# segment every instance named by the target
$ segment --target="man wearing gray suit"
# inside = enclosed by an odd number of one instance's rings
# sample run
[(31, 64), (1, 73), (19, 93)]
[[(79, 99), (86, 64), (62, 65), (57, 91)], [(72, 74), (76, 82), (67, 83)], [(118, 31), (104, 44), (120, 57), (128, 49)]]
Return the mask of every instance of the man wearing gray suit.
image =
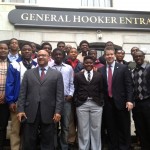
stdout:
[(61, 112), (63, 107), (64, 95), (64, 90), (63, 79), (61, 73), (48, 67), (49, 53), (44, 50), (40, 50), (37, 55), (38, 67), (30, 70), (25, 73), (24, 76), (21, 87), (20, 94), (18, 102), (18, 117), (19, 121), (21, 121), (26, 120), (24, 121), (23, 130), (23, 149), (26, 150), (36, 150), (36, 143), (38, 132), (38, 130), (40, 130), (41, 138), (40, 146), (41, 150), (54, 150), (54, 123), (59, 121), (61, 117)]

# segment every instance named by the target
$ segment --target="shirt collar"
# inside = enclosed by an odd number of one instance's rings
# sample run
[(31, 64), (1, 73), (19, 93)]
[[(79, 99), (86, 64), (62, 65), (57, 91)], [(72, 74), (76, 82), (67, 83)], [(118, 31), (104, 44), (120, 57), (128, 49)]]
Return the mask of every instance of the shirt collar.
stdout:
[(145, 61), (141, 66), (136, 66), (136, 69), (142, 68), (145, 69), (147, 64), (146, 63)]
[(110, 65), (113, 69), (115, 65), (115, 61), (111, 64), (107, 64), (107, 69)]
[(46, 72), (48, 70), (49, 66), (48, 65), (44, 67), (39, 67), (40, 71), (42, 69), (40, 68), (45, 68)]
[[(90, 72), (92, 74), (93, 72), (93, 68)], [(88, 72), (90, 71), (85, 70), (86, 73), (90, 73)]]
[(55, 66), (66, 66), (65, 63), (62, 62), (60, 65), (57, 65), (54, 61), (54, 65), (53, 63), (52, 67)]
[(9, 52), (8, 56), (11, 57), (15, 57), (15, 58), (19, 57), (19, 54), (18, 53), (14, 55), (13, 55)]
[(145, 69), (147, 64), (145, 62), (140, 66)]

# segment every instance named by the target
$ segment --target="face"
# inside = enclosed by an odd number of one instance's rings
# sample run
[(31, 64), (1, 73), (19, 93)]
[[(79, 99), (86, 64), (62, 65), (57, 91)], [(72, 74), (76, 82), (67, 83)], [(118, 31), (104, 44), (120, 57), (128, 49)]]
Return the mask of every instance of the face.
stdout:
[(71, 49), (73, 47), (70, 45), (66, 45), (65, 50), (68, 54)]
[(24, 45), (21, 50), (22, 57), (27, 60), (31, 60), (32, 52), (32, 47), (28, 45)]
[(71, 49), (69, 53), (69, 57), (73, 60), (75, 60), (76, 59), (78, 54), (77, 49), (73, 48), (74, 49)]
[(65, 44), (61, 43), (58, 45), (58, 49), (65, 51)]
[(131, 50), (131, 55), (134, 56), (135, 52), (139, 51), (138, 50), (138, 48), (137, 47), (133, 47)]
[(93, 60), (91, 59), (86, 59), (83, 63), (85, 70), (90, 71), (93, 69)]
[(122, 61), (125, 55), (125, 52), (121, 50), (119, 50), (117, 51), (115, 57), (116, 55), (116, 60), (121, 61)]
[(32, 47), (32, 52), (35, 53), (36, 51), (36, 45), (33, 43), (31, 43)]
[(89, 49), (89, 47), (87, 43), (82, 43), (80, 47), (81, 51), (83, 52), (87, 52)]
[(0, 44), (0, 58), (2, 59), (6, 59), (8, 55), (8, 51), (9, 53), (8, 48), (7, 44)]
[(45, 50), (50, 54), (48, 55), (51, 55), (52, 47), (49, 45), (44, 45), (43, 48)]
[(108, 64), (112, 64), (114, 62), (115, 58), (114, 50), (106, 50), (105, 54), (105, 58)]
[(9, 46), (11, 50), (18, 51), (19, 47), (19, 44), (17, 40), (13, 39), (13, 41), (12, 39)]
[(134, 55), (134, 59), (137, 65), (142, 65), (144, 62), (145, 57), (143, 53), (139, 51), (140, 52), (136, 52)]
[(40, 67), (44, 67), (48, 65), (49, 58), (49, 54), (48, 53), (46, 50), (40, 50), (37, 55), (37, 60), (38, 64)]
[(110, 46), (114, 46), (112, 42), (107, 42), (105, 46), (105, 47)]
[(97, 59), (97, 51), (95, 50), (90, 50), (89, 54), (87, 54), (93, 58), (93, 60), (95, 60)]
[(53, 54), (53, 58), (56, 64), (61, 64), (63, 60), (63, 53), (62, 52), (58, 50), (59, 51), (55, 51)]

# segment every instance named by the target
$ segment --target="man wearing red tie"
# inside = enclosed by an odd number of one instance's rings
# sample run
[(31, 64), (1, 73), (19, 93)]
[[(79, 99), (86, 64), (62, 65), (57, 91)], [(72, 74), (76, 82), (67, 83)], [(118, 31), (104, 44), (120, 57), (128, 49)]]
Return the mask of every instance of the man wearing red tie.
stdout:
[(128, 70), (127, 66), (115, 62), (115, 51), (113, 47), (107, 47), (104, 49), (104, 53), (106, 61), (106, 65), (98, 70), (102, 73), (104, 86), (104, 101), (105, 99), (104, 113), (103, 115), (106, 126), (107, 132), (108, 134), (109, 150), (129, 150), (130, 148), (130, 115), (129, 111), (133, 108), (133, 104), (132, 99), (133, 91), (131, 75)]

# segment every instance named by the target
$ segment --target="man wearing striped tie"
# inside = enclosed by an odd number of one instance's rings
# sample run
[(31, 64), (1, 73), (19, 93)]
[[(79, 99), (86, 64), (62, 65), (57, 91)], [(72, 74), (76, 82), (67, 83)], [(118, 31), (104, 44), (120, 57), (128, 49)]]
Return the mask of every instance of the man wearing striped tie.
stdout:
[(75, 86), (75, 93), (74, 98), (75, 96), (76, 110), (78, 122), (78, 137), (79, 149), (82, 150), (89, 150), (91, 146), (91, 150), (101, 150), (101, 120), (103, 108), (103, 92), (102, 81), (102, 77), (100, 73), (93, 70), (94, 61), (92, 57), (90, 56), (85, 56), (83, 62), (83, 63), (85, 70), (82, 72), (77, 73), (75, 76), (74, 82)]

